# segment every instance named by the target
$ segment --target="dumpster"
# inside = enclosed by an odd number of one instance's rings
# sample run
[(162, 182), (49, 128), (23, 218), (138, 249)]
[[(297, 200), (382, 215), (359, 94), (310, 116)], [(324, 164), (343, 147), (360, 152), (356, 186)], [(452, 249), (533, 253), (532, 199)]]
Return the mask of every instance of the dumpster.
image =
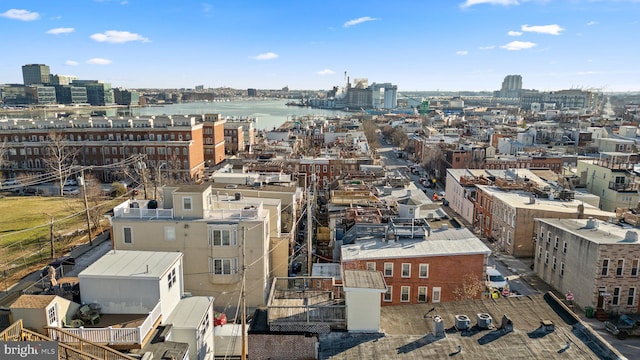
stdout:
[(593, 307), (589, 306), (586, 306), (585, 309), (585, 314), (587, 318), (593, 318), (594, 316), (594, 311)]

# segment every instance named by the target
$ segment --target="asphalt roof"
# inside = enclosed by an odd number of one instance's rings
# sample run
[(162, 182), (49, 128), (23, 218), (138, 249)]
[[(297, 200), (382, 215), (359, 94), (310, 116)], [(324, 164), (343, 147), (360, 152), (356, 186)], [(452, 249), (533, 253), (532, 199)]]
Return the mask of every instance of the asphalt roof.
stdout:
[[(623, 357), (587, 325), (579, 320), (551, 293), (530, 296), (409, 305), (387, 306), (381, 308), (381, 334), (353, 334), (335, 332), (320, 336), (319, 359), (441, 359), (451, 357), (457, 359), (572, 359), (618, 359)], [(480, 330), (476, 325), (477, 313), (491, 314), (493, 329)], [(433, 315), (439, 315), (444, 321), (445, 337), (436, 337), (433, 333)], [(466, 314), (471, 321), (469, 330), (458, 331), (455, 327), (455, 315)], [(507, 314), (513, 325), (513, 331), (507, 332), (500, 329), (502, 316)], [(554, 325), (554, 330), (550, 332), (544, 331), (541, 320), (550, 320)]]

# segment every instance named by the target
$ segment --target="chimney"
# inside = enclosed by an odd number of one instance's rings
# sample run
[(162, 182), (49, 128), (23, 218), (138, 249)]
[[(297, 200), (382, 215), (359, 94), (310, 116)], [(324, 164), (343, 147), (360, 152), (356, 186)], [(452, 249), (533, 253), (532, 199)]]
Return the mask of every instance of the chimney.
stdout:
[(578, 219), (582, 219), (584, 216), (584, 204), (582, 203), (580, 204), (579, 204), (577, 208), (578, 212)]
[(501, 323), (501, 330), (506, 333), (508, 332), (512, 332), (513, 330), (513, 323), (511, 319), (505, 314), (506, 315), (503, 315)]
[(446, 336), (444, 322), (441, 317), (437, 315), (433, 317), (433, 326), (434, 336), (437, 338), (442, 338)]

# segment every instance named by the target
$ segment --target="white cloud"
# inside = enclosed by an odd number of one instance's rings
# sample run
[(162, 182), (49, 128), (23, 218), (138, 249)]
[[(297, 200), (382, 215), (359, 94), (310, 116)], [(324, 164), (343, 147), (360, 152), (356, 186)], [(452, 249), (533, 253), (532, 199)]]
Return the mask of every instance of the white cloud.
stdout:
[(362, 17), (355, 19), (350, 20), (344, 23), (342, 27), (346, 28), (370, 21), (375, 21), (380, 19), (374, 18), (373, 18), (366, 16), (368, 17)]
[(65, 65), (72, 66), (76, 66), (80, 64), (76, 61), (72, 60), (67, 60), (66, 62), (65, 60)]
[(586, 24), (588, 26), (593, 26), (599, 24), (597, 21), (591, 21)]
[(460, 51), (456, 51), (456, 55), (463, 56), (469, 55), (467, 54), (470, 53), (466, 50), (462, 50)]
[(495, 48), (495, 46), (493, 45), (489, 45), (491, 46), (480, 46), (479, 49), (482, 50), (491, 50)]
[(252, 57), (251, 58), (255, 60), (271, 60), (276, 59), (280, 56), (277, 54), (272, 52), (268, 52), (268, 53), (259, 54), (259, 55)]
[(328, 69), (324, 69), (322, 70), (317, 72), (317, 74), (323, 76), (327, 75), (331, 75), (335, 74), (335, 71)]
[(46, 32), (47, 34), (51, 34), (55, 35), (64, 34), (70, 33), (75, 31), (75, 29), (73, 28), (66, 28), (60, 27), (62, 28), (55, 28), (51, 29)]
[(120, 43), (124, 43), (133, 41), (150, 42), (150, 40), (138, 34), (125, 31), (108, 30), (103, 33), (97, 33), (90, 36), (90, 38), (94, 40), (99, 42)]
[(21, 9), (10, 9), (5, 12), (0, 15), (0, 16), (12, 19), (24, 21), (31, 21), (39, 19), (40, 15), (36, 12), (32, 12), (27, 10)]
[(460, 6), (464, 8), (469, 7), (476, 5), (486, 4), (497, 5), (509, 6), (510, 5), (518, 5), (520, 1), (516, 0), (467, 0)]
[(509, 36), (520, 36), (524, 33), (517, 31), (510, 31), (506, 34)]
[(523, 25), (521, 26), (521, 30), (525, 32), (532, 32), (537, 33), (555, 35), (559, 35), (562, 31), (566, 30), (565, 29), (556, 24), (550, 24), (552, 25), (531, 26), (527, 25)]
[(93, 58), (88, 60), (87, 59), (87, 64), (100, 65), (107, 65), (111, 63), (112, 61), (108, 59), (100, 58)]
[(516, 51), (526, 49), (528, 49), (536, 46), (537, 44), (531, 42), (513, 41), (509, 43), (501, 46), (501, 48), (512, 51)]

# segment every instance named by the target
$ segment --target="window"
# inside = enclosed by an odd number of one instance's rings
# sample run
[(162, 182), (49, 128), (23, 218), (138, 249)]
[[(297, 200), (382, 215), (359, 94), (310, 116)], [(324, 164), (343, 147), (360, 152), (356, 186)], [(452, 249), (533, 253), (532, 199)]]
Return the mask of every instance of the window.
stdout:
[(176, 279), (175, 268), (173, 268), (169, 273), (167, 278), (168, 282), (168, 288), (171, 289), (173, 285), (174, 283), (175, 285)]
[(612, 296), (612, 305), (619, 305), (620, 295), (620, 289), (619, 287), (615, 287)]
[(164, 236), (166, 241), (175, 241), (176, 239), (176, 235), (175, 226), (164, 226)]
[(601, 276), (608, 276), (609, 260), (610, 259), (604, 259), (602, 265), (601, 272)]
[(401, 296), (400, 301), (403, 302), (409, 302), (410, 296), (410, 287), (408, 286), (402, 286), (401, 289)]
[(418, 302), (427, 302), (427, 287), (418, 287)]
[(211, 274), (218, 275), (229, 275), (237, 273), (237, 268), (238, 260), (237, 258), (233, 258), (217, 259), (209, 258), (209, 270)]
[(630, 287), (628, 293), (627, 304), (628, 306), (632, 306), (635, 305), (636, 288), (634, 287)]
[(202, 321), (200, 325), (200, 335), (203, 337), (209, 328), (210, 324), (209, 313), (207, 312), (204, 319)]
[(541, 259), (542, 257), (542, 247), (540, 246), (538, 250), (538, 259)]
[(635, 259), (633, 260), (632, 261), (631, 272), (631, 276), (638, 276), (638, 271), (639, 259)]
[(387, 291), (383, 296), (383, 301), (386, 302), (391, 302), (392, 300), (392, 286), (388, 285), (390, 286), (387, 286)]
[(366, 269), (370, 271), (375, 271), (376, 269), (376, 263), (374, 262), (367, 262), (366, 265)]
[(183, 200), (183, 210), (192, 210), (192, 198), (190, 197), (184, 197)]
[(545, 265), (549, 263), (549, 252), (547, 251), (545, 251), (545, 262), (544, 260)]
[(561, 262), (560, 269), (560, 275), (561, 277), (564, 276), (564, 272), (565, 266), (564, 262)]
[(123, 230), (123, 242), (126, 244), (132, 244), (132, 228), (130, 227), (124, 227)]
[(48, 308), (47, 312), (48, 320), (48, 324), (51, 325), (57, 324), (57, 317), (56, 304), (53, 304), (52, 306)]
[(209, 228), (209, 246), (227, 246), (236, 245), (236, 240), (234, 236), (232, 240), (231, 231), (228, 229), (213, 229)]
[(404, 278), (410, 278), (411, 276), (411, 264), (409, 263), (403, 263), (402, 266), (402, 275), (400, 275)]
[(624, 259), (619, 259), (617, 262), (616, 272), (616, 276), (623, 276), (624, 264)]
[(432, 290), (432, 302), (435, 303), (439, 303), (441, 299), (441, 288), (439, 287), (434, 287)]
[(554, 249), (557, 249), (559, 244), (559, 237), (557, 236), (555, 236)]
[(551, 234), (550, 230), (547, 234), (547, 243), (550, 243), (551, 239)]
[(552, 270), (555, 271), (557, 266), (557, 261), (555, 256), (553, 256), (552, 263)]
[(384, 276), (387, 277), (392, 277), (393, 275), (393, 263), (384, 263)]
[(428, 278), (429, 272), (429, 264), (420, 264), (419, 267), (419, 277), (422, 278)]
[(566, 241), (563, 242), (563, 247), (562, 251), (565, 255), (567, 252), (567, 246), (568, 246)]

